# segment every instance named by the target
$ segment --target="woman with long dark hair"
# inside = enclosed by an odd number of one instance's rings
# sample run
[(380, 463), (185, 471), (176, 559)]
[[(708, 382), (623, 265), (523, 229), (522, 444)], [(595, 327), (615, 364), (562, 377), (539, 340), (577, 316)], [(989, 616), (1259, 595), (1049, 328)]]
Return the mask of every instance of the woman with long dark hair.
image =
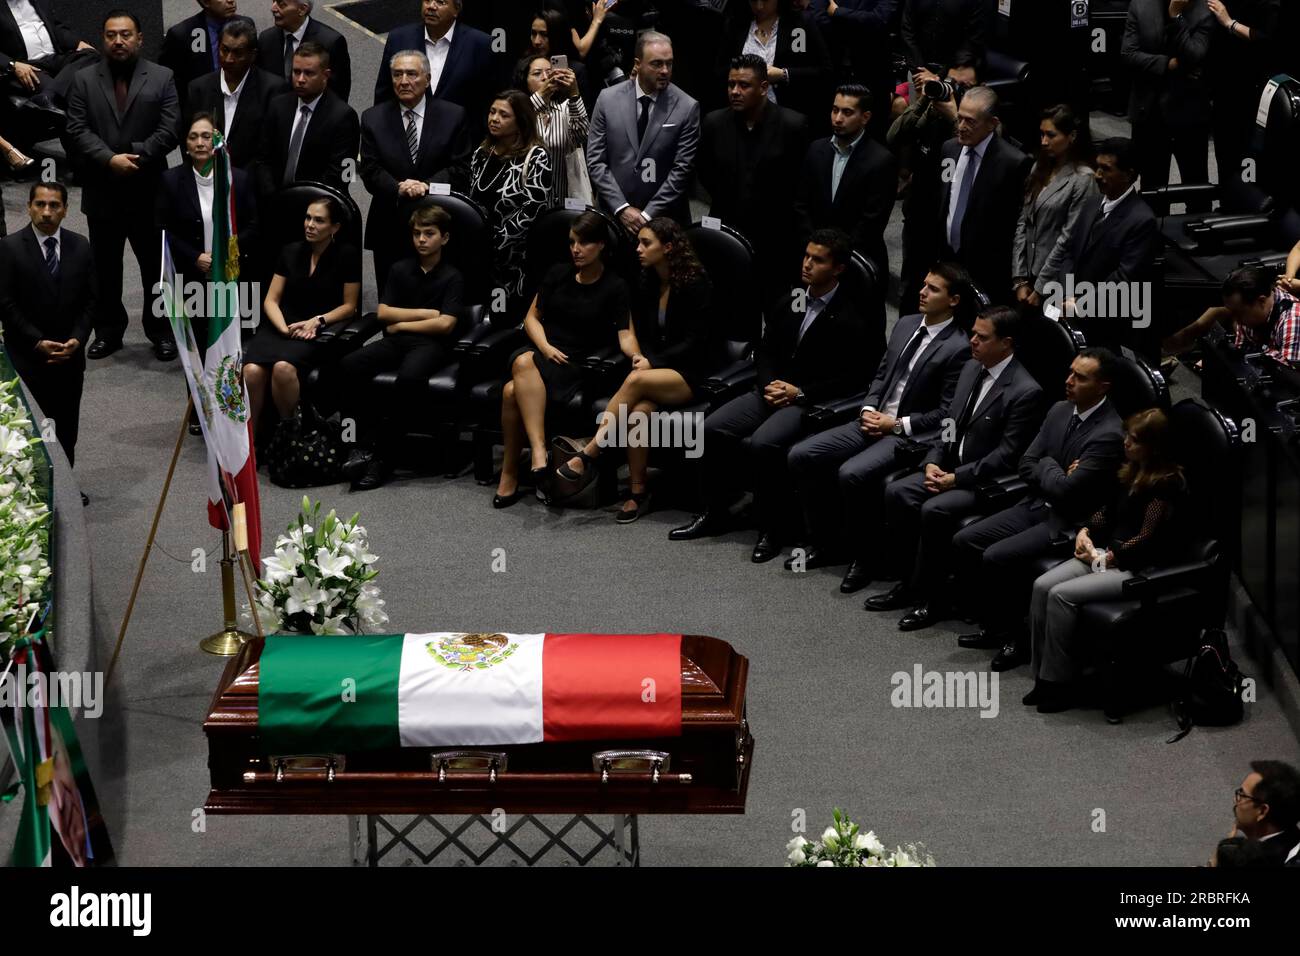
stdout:
[(561, 206), (566, 198), (576, 198), (589, 205), (593, 197), (583, 149), (587, 138), (589, 120), (586, 107), (579, 93), (573, 70), (554, 68), (546, 55), (531, 54), (524, 57), (516, 67), (515, 85), (528, 95), (535, 116), (539, 137), (548, 154), (552, 171), (551, 204)]
[(1182, 468), (1173, 458), (1170, 423), (1163, 410), (1152, 408), (1135, 413), (1125, 421), (1124, 462), (1120, 469), (1115, 494), (1075, 535), (1075, 556), (1040, 576), (1033, 585), (1030, 612), (1034, 688), (1024, 699), (1025, 705), (1036, 704), (1040, 713), (1066, 710), (1075, 702), (1074, 686), (1088, 658), (1078, 635), (1078, 619), (1082, 604), (1120, 599), (1124, 583), (1136, 571), (1166, 563), (1176, 555), (1187, 522), (1178, 514), (1186, 489)]
[(564, 402), (571, 398), (584, 383), (581, 359), (616, 343), (629, 359), (638, 351), (630, 325), (629, 296), (626, 284), (603, 260), (609, 237), (608, 221), (598, 213), (588, 211), (576, 217), (569, 232), (570, 263), (557, 264), (547, 272), (522, 324), (530, 343), (511, 356), (511, 372), (502, 394), (503, 465), (493, 507), (504, 509), (520, 499), (519, 460), (526, 441), (531, 453), (531, 482), (539, 499), (549, 504), (545, 418), (547, 401)]
[(490, 270), (492, 289), (504, 291), (507, 316), (517, 316), (522, 310), (527, 234), (534, 220), (548, 207), (553, 173), (548, 153), (538, 137), (536, 119), (527, 95), (518, 89), (500, 92), (489, 108), (486, 137), (470, 157), (468, 194), (487, 210), (492, 237), (493, 259)]
[(320, 359), (316, 337), (326, 326), (350, 320), (356, 315), (360, 300), (361, 258), (357, 247), (336, 240), (343, 223), (343, 210), (335, 199), (321, 199), (309, 203), (304, 214), (304, 241), (287, 245), (282, 251), (263, 304), (262, 322), (243, 352), (243, 378), (249, 394), (251, 419), (256, 427), (268, 390), (283, 426), (294, 418), (299, 401), (302, 378)]
[(1018, 302), (1036, 308), (1048, 294), (1045, 290), (1049, 282), (1063, 283), (1065, 262), (1076, 225), (1086, 202), (1098, 193), (1093, 171), (1087, 164), (1090, 151), (1086, 126), (1068, 105), (1060, 104), (1043, 111), (1040, 123), (1040, 153), (1027, 181), (1013, 249), (1013, 290)]
[[(642, 270), (641, 279), (632, 304), (634, 348), (631, 371), (611, 400), (600, 425), (590, 441), (557, 470), (561, 478), (580, 482), (594, 462), (618, 416), (647, 416), (662, 405), (680, 405), (691, 401), (697, 393), (705, 351), (712, 287), (696, 254), (681, 226), (668, 217), (656, 217), (640, 228), (636, 246)], [(629, 468), (629, 494), (616, 518), (621, 523), (631, 523), (649, 508), (649, 496), (646, 479), (649, 450), (645, 445), (629, 443), (626, 450)]]

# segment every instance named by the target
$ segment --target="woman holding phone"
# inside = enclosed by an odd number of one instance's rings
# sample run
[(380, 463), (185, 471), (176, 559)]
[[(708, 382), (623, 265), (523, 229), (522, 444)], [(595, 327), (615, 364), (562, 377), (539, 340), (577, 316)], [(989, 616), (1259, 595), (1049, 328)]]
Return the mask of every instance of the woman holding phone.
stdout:
[(552, 61), (560, 58), (534, 54), (520, 61), (515, 71), (515, 85), (529, 95), (529, 101), (535, 113), (538, 135), (549, 156), (553, 175), (550, 197), (550, 205), (562, 205), (566, 198), (578, 199), (587, 204), (592, 203), (592, 192), (583, 149), (587, 136), (589, 121), (586, 107), (578, 91), (575, 73), (570, 69), (553, 66)]

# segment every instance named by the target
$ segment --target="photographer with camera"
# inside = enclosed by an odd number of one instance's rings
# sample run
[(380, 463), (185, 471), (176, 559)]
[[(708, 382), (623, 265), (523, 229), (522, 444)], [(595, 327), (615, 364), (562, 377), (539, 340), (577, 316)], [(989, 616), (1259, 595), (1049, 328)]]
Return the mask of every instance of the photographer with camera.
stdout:
[(976, 70), (968, 64), (956, 65), (945, 70), (936, 63), (916, 73), (912, 102), (893, 122), (885, 141), (899, 161), (899, 193), (903, 201), (903, 259), (900, 274), (900, 307), (908, 312), (914, 307), (927, 271), (939, 257), (939, 243), (932, 224), (938, 213), (939, 191), (930, 187), (940, 176), (940, 148), (956, 131), (958, 106), (964, 93), (977, 83)]

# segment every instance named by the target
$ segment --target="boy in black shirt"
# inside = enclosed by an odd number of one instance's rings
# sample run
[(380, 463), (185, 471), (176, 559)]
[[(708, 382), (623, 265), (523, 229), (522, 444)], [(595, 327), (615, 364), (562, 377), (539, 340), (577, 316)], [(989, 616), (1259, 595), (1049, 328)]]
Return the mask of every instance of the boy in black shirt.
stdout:
[[(426, 396), (429, 375), (452, 360), (464, 285), (462, 273), (454, 266), (441, 260), (442, 250), (450, 238), (451, 217), (444, 208), (433, 206), (417, 209), (409, 219), (416, 257), (398, 261), (391, 269), (378, 306), (378, 318), (385, 326), (382, 338), (345, 357), (339, 365), (344, 420), (350, 417), (356, 421), (356, 446), (343, 469), (353, 491), (379, 488), (388, 473), (383, 456), (401, 436), (404, 416)], [(392, 400), (385, 402), (373, 384), (375, 375), (394, 370), (398, 375)]]

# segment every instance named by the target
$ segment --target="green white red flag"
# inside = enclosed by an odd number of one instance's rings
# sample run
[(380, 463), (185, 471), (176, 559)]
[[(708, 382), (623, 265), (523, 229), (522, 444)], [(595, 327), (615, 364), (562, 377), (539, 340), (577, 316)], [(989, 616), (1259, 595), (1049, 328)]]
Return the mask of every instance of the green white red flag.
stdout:
[(184, 291), (176, 274), (166, 232), (163, 236), (161, 285), (167, 311), (209, 453), (209, 522), (218, 529), (230, 529), (230, 507), (241, 502), (245, 505), (249, 555), (260, 575), (261, 536), (260, 505), (248, 399), (241, 372), (241, 347), (238, 285), (239, 258), (233, 177), (224, 140), (219, 131), (214, 133), (213, 173), (214, 181), (212, 256), (208, 293), (204, 298), (208, 318), (202, 331), (205, 351), (201, 360), (192, 318), (186, 313)]
[(437, 632), (399, 635), (318, 636), (274, 635), (267, 638), (259, 662), (259, 733), (269, 753), (340, 752), (401, 747), (483, 745), (679, 736), (681, 732), (681, 635), (531, 634)]

